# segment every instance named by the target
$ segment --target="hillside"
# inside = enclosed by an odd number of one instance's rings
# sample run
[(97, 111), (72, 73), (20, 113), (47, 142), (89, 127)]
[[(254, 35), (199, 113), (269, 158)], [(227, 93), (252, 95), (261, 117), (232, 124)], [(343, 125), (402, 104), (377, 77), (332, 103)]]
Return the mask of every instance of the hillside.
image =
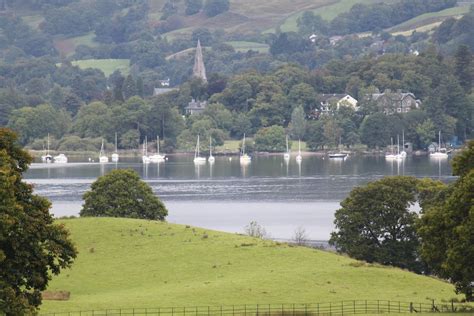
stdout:
[(177, 306), (288, 303), (298, 303), (361, 299), (377, 299), (427, 302), (431, 299), (441, 300), (455, 297), (452, 286), (436, 279), (413, 274), (399, 269), (364, 264), (342, 256), (327, 252), (254, 239), (243, 236), (165, 223), (126, 219), (85, 219), (60, 220), (70, 231), (79, 251), (79, 255), (72, 269), (65, 271), (58, 277), (54, 278), (49, 289), (55, 291), (63, 290), (72, 292), (69, 301), (45, 301), (41, 312), (137, 307)]

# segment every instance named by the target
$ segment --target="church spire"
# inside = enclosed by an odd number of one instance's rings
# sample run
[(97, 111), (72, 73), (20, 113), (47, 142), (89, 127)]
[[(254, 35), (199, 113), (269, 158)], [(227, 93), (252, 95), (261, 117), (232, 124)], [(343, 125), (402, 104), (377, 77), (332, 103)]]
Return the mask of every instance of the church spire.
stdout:
[(203, 80), (204, 82), (208, 82), (207, 81), (205, 66), (203, 60), (201, 44), (200, 45), (200, 40), (198, 39), (196, 50), (194, 65), (193, 70), (193, 77), (199, 78)]

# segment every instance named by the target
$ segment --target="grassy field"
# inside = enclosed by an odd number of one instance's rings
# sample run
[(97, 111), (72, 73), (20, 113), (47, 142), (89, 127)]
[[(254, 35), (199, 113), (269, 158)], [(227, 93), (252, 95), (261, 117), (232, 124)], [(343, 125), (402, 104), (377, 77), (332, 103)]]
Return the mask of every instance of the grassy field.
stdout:
[(91, 59), (87, 60), (81, 60), (73, 61), (72, 64), (81, 68), (81, 69), (94, 68), (100, 69), (107, 77), (111, 74), (116, 70), (120, 70), (123, 75), (128, 75), (130, 68), (128, 59)]
[[(322, 6), (312, 10), (315, 15), (320, 15), (324, 20), (330, 21), (340, 14), (349, 11), (353, 5), (358, 3), (369, 4), (377, 2), (380, 2), (380, 0), (338, 0), (328, 5)], [(280, 26), (281, 31), (286, 32), (293, 31), (297, 31), (297, 20), (301, 15), (305, 11), (301, 11), (291, 15)], [(383, 2), (392, 2), (395, 0), (387, 0)], [(273, 31), (273, 29), (266, 31)]]
[(81, 45), (85, 45), (90, 47), (94, 47), (98, 46), (98, 43), (94, 41), (95, 36), (96, 35), (92, 32), (85, 35), (74, 37), (63, 39), (65, 38), (59, 38), (54, 41), (54, 44), (57, 50), (62, 54), (66, 56), (70, 56), (74, 53), (77, 46)]
[(450, 299), (456, 296), (451, 285), (433, 278), (413, 274), (399, 269), (367, 264), (328, 252), (255, 239), (235, 234), (224, 233), (185, 226), (144, 220), (97, 218), (59, 220), (69, 229), (80, 253), (72, 269), (64, 271), (52, 280), (49, 291), (70, 291), (71, 296), (69, 301), (45, 301), (41, 312), (141, 307), (252, 304), (302, 303), (361, 299), (371, 299), (427, 302), (431, 299)]
[(30, 27), (34, 29), (37, 29), (42, 22), (44, 21), (44, 17), (40, 15), (25, 15), (27, 16), (22, 16), (22, 20)]
[(423, 14), (416, 17), (405, 22), (395, 26), (389, 29), (389, 31), (394, 33), (399, 32), (411, 32), (415, 30), (426, 31), (428, 26), (432, 26), (434, 27), (440, 24), (442, 20), (446, 19), (448, 17), (458, 16), (469, 12), (469, 6), (461, 6), (457, 7), (451, 8), (436, 12)]
[(241, 41), (230, 41), (225, 43), (230, 45), (233, 46), (236, 51), (245, 52), (249, 50), (257, 51), (261, 53), (268, 53), (269, 49), (269, 45), (255, 42)]

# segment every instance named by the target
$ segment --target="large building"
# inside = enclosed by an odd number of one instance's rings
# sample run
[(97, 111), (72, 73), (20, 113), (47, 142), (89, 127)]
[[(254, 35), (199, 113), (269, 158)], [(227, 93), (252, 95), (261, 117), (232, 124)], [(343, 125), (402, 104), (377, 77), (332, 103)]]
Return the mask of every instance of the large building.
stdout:
[(413, 93), (409, 92), (401, 92), (401, 90), (394, 92), (387, 88), (383, 93), (377, 93), (369, 95), (369, 99), (375, 102), (380, 109), (386, 114), (388, 115), (396, 113), (406, 113), (412, 110), (420, 107), (421, 101), (417, 99)]

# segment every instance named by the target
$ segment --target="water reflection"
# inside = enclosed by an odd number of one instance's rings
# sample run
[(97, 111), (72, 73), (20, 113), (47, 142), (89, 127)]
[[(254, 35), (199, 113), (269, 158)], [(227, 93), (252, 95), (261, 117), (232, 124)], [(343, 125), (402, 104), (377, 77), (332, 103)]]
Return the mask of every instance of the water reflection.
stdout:
[(453, 181), (449, 160), (433, 160), (426, 157), (408, 157), (403, 161), (385, 161), (384, 157), (362, 157), (352, 156), (344, 160), (329, 159), (319, 156), (305, 156), (304, 161), (284, 160), (282, 155), (256, 156), (250, 164), (241, 165), (238, 157), (216, 157), (215, 164), (194, 165), (192, 156), (169, 156), (169, 160), (160, 164), (142, 164), (138, 158), (121, 158), (119, 163), (100, 164), (76, 161), (66, 165), (44, 164), (33, 164), (25, 176), (35, 187), (35, 192), (52, 200), (54, 213), (58, 216), (78, 214), (81, 206), (81, 196), (89, 189), (92, 182), (99, 176), (116, 169), (131, 169), (136, 171), (163, 200), (169, 209), (169, 221), (231, 231), (241, 232), (243, 226), (252, 220), (257, 220), (266, 226), (273, 236), (285, 238), (286, 234), (291, 234), (297, 226), (313, 227), (314, 231), (308, 230), (312, 238), (320, 238), (332, 229), (334, 212), (338, 207), (339, 202), (356, 186), (378, 179), (386, 175), (406, 175), (437, 178), (445, 182)]

